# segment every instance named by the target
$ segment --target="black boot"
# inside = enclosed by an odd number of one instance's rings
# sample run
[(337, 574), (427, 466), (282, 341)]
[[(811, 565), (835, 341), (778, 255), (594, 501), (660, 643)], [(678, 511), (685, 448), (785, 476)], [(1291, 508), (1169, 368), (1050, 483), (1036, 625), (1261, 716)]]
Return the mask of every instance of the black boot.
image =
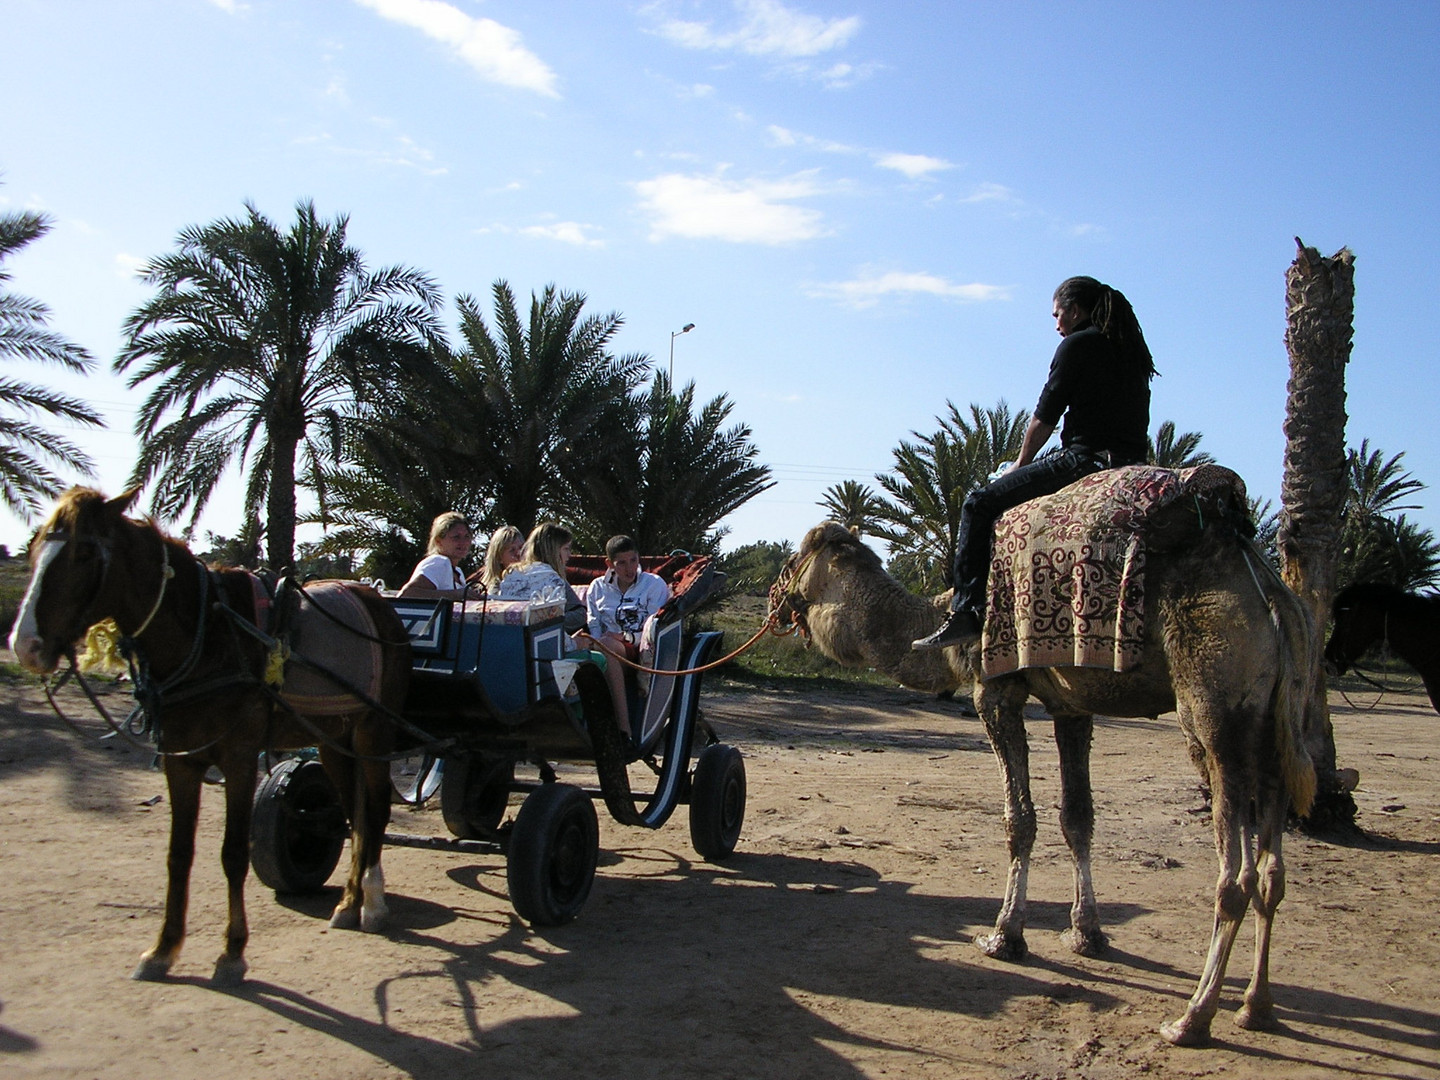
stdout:
[(948, 612), (945, 620), (935, 632), (912, 642), (912, 650), (926, 650), (967, 645), (978, 639), (982, 635), (983, 621), (978, 614), (971, 610), (962, 608)]

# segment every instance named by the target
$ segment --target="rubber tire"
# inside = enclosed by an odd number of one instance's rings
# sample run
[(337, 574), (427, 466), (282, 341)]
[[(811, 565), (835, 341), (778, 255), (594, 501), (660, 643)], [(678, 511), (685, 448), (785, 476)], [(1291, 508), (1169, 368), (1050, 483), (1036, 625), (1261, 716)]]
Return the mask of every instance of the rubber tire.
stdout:
[(743, 756), (737, 748), (718, 743), (705, 747), (699, 754), (691, 781), (690, 808), (690, 830), (693, 848), (707, 861), (721, 862), (732, 854), (738, 841), (743, 823), (746, 797), (746, 782)]
[(517, 814), (508, 847), (507, 880), (511, 903), (519, 917), (534, 926), (558, 926), (573, 920), (585, 904), (593, 883), (598, 856), (598, 819), (590, 798), (577, 787), (551, 782), (534, 790), (525, 800)]
[(449, 832), (459, 839), (484, 840), (494, 839), (507, 811), (510, 793), (509, 786), (515, 776), (513, 760), (490, 784), (484, 784), (484, 779), (495, 764), (493, 760), (467, 754), (456, 754), (444, 758), (440, 796), (442, 817)]
[(280, 763), (258, 786), (254, 799), (251, 832), (251, 865), (258, 880), (279, 893), (314, 893), (325, 885), (338, 863), (349, 832), (345, 814), (333, 783), (318, 760), (289, 759)]

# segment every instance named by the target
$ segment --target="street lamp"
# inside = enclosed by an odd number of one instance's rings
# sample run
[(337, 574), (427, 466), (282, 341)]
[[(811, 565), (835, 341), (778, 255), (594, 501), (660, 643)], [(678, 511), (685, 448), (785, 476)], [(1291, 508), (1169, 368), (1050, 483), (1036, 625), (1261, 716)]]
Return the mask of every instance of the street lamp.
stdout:
[(695, 328), (695, 324), (691, 323), (687, 323), (678, 331), (671, 332), (670, 337), (669, 367), (668, 378), (671, 384), (672, 393), (673, 391), (673, 369), (674, 341), (676, 337), (689, 332)]

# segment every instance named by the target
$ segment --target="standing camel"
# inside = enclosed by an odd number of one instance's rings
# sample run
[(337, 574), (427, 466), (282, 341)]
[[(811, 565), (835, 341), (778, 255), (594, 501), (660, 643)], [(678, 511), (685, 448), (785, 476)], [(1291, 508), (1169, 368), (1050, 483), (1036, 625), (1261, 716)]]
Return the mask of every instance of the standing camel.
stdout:
[(917, 689), (940, 690), (969, 684), (1003, 774), (1010, 863), (1005, 894), (994, 931), (975, 942), (990, 957), (1024, 959), (1027, 877), (1036, 827), (1022, 709), (1030, 695), (1040, 699), (1053, 719), (1061, 766), (1061, 827), (1073, 858), (1074, 898), (1066, 941), (1080, 955), (1095, 955), (1107, 948), (1090, 879), (1094, 814), (1088, 766), (1094, 715), (1152, 717), (1173, 709), (1213, 793), (1213, 819), (1220, 866), (1211, 943), (1199, 984), (1184, 1014), (1161, 1030), (1171, 1043), (1194, 1046), (1207, 1040), (1231, 947), (1246, 909), (1253, 905), (1257, 916), (1255, 968), (1236, 1022), (1248, 1029), (1275, 1025), (1268, 979), (1268, 949), (1273, 916), (1285, 892), (1281, 841), (1290, 805), (1303, 815), (1314, 793), (1314, 771), (1300, 741), (1314, 638), (1313, 622), (1295, 597), (1231, 529), (1197, 529), (1193, 544), (1152, 550), (1145, 576), (1146, 618), (1143, 659), (1124, 673), (1088, 668), (1023, 669), (981, 681), (977, 648), (912, 653), (909, 642), (934, 630), (942, 614), (930, 600), (913, 595), (884, 571), (879, 556), (844, 528), (830, 521), (810, 530), (782, 576), (777, 614), (801, 624), (824, 653), (846, 666), (872, 666)]

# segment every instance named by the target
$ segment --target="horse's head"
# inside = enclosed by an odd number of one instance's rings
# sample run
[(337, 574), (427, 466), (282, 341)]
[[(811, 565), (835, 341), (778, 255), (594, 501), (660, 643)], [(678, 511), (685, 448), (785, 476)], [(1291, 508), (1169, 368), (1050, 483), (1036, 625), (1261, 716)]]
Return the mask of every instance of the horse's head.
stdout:
[(38, 531), (30, 547), (30, 580), (12, 631), (10, 645), (20, 663), (28, 670), (45, 675), (55, 670), (60, 658), (74, 648), (90, 626), (111, 614), (106, 586), (123, 515), (137, 493), (136, 489), (110, 500), (94, 489), (75, 487), (62, 496), (47, 522)]
[(1334, 676), (1342, 675), (1373, 644), (1386, 638), (1386, 623), (1387, 613), (1397, 597), (1404, 595), (1394, 586), (1378, 583), (1362, 583), (1348, 586), (1336, 596), (1332, 606), (1333, 628), (1324, 652), (1325, 671)]

